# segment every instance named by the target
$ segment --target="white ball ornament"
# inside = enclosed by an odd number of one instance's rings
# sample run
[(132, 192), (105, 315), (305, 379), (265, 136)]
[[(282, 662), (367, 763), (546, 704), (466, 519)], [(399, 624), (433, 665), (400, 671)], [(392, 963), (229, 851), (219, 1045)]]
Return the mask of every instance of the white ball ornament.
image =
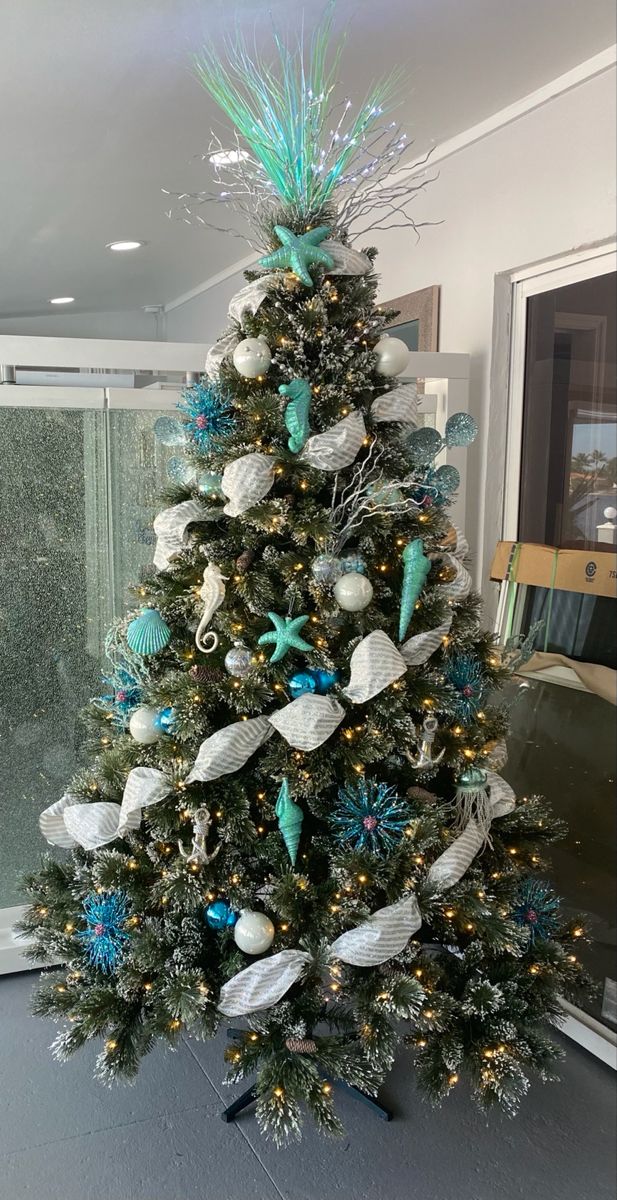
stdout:
[(275, 928), (271, 920), (263, 913), (243, 909), (234, 927), (234, 939), (240, 950), (251, 955), (258, 955), (264, 953), (271, 946), (275, 933)]
[(133, 739), (138, 743), (146, 745), (155, 743), (162, 735), (162, 730), (157, 725), (160, 710), (147, 706), (140, 706), (134, 710), (129, 721), (129, 732)]
[(373, 587), (369, 580), (363, 575), (354, 571), (342, 575), (335, 584), (334, 591), (334, 596), (339, 606), (346, 611), (355, 612), (365, 609), (370, 603), (373, 597)]
[(398, 375), (406, 368), (409, 358), (409, 349), (401, 339), (387, 335), (383, 335), (374, 348), (374, 352), (377, 357), (377, 373), (387, 377), (393, 377)]
[(243, 377), (253, 379), (265, 374), (269, 369), (271, 362), (271, 351), (264, 337), (261, 335), (257, 338), (247, 338), (240, 342), (233, 351), (233, 362), (236, 369)]

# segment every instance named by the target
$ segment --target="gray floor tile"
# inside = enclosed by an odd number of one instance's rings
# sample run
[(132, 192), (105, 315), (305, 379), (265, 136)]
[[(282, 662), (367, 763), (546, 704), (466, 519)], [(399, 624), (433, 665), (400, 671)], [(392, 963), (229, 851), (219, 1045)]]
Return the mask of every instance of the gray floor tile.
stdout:
[(226, 1126), (207, 1111), (196, 1109), (66, 1140), (7, 1156), (0, 1161), (0, 1200), (281, 1200), (280, 1195), (240, 1131)]
[(176, 1053), (159, 1046), (144, 1059), (136, 1082), (129, 1086), (122, 1084), (109, 1088), (93, 1078), (92, 1072), (99, 1045), (94, 1043), (65, 1063), (57, 1063), (49, 1049), (57, 1028), (53, 1022), (33, 1017), (29, 1012), (29, 997), (35, 978), (34, 973), (0, 977), (0, 1129), (0, 1154), (34, 1145), (198, 1106), (215, 1109), (218, 1104), (216, 1095), (184, 1044)]
[[(389, 1125), (374, 1117), (366, 1107), (342, 1095), (338, 1106), (348, 1134), (340, 1142), (321, 1139), (307, 1123), (302, 1142), (280, 1151), (260, 1136), (250, 1108), (237, 1121), (287, 1200), (517, 1200), (531, 1196), (544, 1200), (615, 1200), (615, 1075), (572, 1044), (565, 1043), (568, 1056), (560, 1068), (561, 1084), (534, 1087), (514, 1121), (498, 1113), (485, 1118), (469, 1101), (462, 1086), (441, 1109), (435, 1110), (414, 1090), (410, 1058), (402, 1054), (381, 1095), (396, 1115)], [(215, 1085), (220, 1077), (219, 1046), (191, 1042), (191, 1047)], [(225, 1089), (225, 1103), (243, 1089)]]

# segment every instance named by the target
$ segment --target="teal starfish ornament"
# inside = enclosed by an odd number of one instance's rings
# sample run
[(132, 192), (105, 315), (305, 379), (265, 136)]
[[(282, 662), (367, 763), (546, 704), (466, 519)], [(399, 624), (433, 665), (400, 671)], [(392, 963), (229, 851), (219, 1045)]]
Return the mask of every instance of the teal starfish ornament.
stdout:
[(320, 248), (319, 243), (324, 240), (331, 231), (327, 226), (319, 226), (298, 236), (286, 227), (276, 225), (273, 230), (281, 243), (281, 248), (274, 252), (259, 259), (258, 265), (267, 269), (291, 269), (306, 287), (313, 287), (313, 280), (308, 270), (309, 265), (320, 264), (329, 269), (333, 268), (334, 262), (331, 256), (324, 250)]
[(312, 651), (314, 647), (302, 639), (299, 632), (308, 620), (308, 616), (299, 616), (295, 618), (281, 616), (273, 612), (269, 612), (268, 617), (274, 626), (274, 630), (265, 633), (259, 637), (258, 644), (263, 645), (273, 643), (275, 648), (270, 660), (273, 663), (280, 661), (291, 648), (303, 651)]

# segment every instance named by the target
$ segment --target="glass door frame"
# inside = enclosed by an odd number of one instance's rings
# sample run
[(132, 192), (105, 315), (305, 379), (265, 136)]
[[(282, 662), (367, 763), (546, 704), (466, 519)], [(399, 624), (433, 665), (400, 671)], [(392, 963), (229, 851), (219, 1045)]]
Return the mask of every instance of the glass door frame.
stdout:
[[(509, 346), (504, 345), (503, 326), (496, 311), (495, 328), (498, 332), (493, 347), (493, 355), (509, 353), (509, 365), (506, 404), (506, 428), (501, 541), (514, 541), (518, 539), (521, 480), (523, 420), (527, 323), (527, 301), (531, 296), (617, 271), (617, 242), (611, 242), (527, 267), (508, 274)], [(595, 1018), (562, 999), (565, 1018), (563, 1032), (617, 1071), (617, 1032), (608, 1028)], [(587, 690), (570, 668), (559, 666), (536, 672), (532, 678), (558, 685)], [(502, 632), (507, 585), (502, 583), (495, 627), (497, 633)], [(499, 282), (496, 291), (496, 306), (500, 301)]]

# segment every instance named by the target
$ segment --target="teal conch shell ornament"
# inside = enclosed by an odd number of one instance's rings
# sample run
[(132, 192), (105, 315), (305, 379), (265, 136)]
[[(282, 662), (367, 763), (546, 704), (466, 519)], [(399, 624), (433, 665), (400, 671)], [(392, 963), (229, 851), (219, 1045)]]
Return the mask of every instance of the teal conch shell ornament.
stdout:
[(304, 446), (309, 436), (310, 429), (308, 420), (311, 400), (311, 389), (309, 383), (303, 378), (294, 378), (287, 384), (279, 385), (279, 393), (290, 398), (285, 411), (285, 424), (291, 436), (288, 441), (288, 449), (293, 453), (299, 453)]
[(431, 567), (431, 560), (424, 555), (422, 539), (418, 538), (407, 544), (402, 554), (404, 568), (399, 625), (399, 642), (404, 639), (413, 615), (414, 609)]
[(129, 623), (126, 633), (126, 641), (131, 650), (143, 657), (153, 655), (159, 652), (167, 646), (171, 638), (171, 630), (159, 612), (154, 608), (144, 608), (141, 613)]
[(279, 828), (286, 846), (292, 866), (295, 866), (299, 844), (303, 817), (302, 809), (291, 799), (288, 780), (283, 779), (277, 800), (275, 810), (278, 821)]

